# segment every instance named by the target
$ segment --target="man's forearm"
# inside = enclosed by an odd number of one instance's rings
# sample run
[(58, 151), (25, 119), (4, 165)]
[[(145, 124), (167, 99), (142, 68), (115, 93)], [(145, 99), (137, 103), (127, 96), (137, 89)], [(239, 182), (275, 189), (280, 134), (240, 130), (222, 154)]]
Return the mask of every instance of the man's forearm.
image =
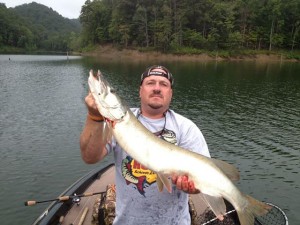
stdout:
[(106, 147), (105, 149), (106, 143), (106, 139), (105, 141), (103, 137), (104, 135), (104, 127), (105, 123), (103, 122), (97, 122), (88, 117), (87, 117), (85, 126), (81, 134), (80, 139), (80, 144), (81, 154), (82, 158), (86, 163), (91, 164), (95, 163), (101, 160), (106, 156), (107, 152)]

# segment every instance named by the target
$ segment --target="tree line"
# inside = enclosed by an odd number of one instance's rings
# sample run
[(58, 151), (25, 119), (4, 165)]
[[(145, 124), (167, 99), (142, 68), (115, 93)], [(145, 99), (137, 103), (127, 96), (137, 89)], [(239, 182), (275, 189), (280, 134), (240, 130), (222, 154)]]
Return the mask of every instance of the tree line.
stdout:
[(87, 0), (82, 7), (80, 19), (83, 29), (81, 36), (84, 45), (106, 44), (111, 43), (121, 47), (134, 47), (155, 49), (163, 51), (174, 51), (185, 48), (214, 50), (221, 49), (233, 49), (276, 50), (280, 49), (291, 50), (300, 49), (300, 0), (150, 0)]
[(23, 49), (27, 51), (43, 50), (48, 51), (80, 51), (101, 44), (110, 44), (122, 48), (134, 48), (142, 50), (155, 50), (164, 52), (183, 53), (201, 53), (202, 50), (207, 51), (223, 50), (228, 51), (251, 50), (261, 50), (272, 51), (285, 50), (291, 52), (300, 51), (300, 0), (294, 0), (87, 0), (82, 7), (79, 19), (71, 20), (63, 17), (50, 8), (34, 2), (11, 8), (7, 8), (4, 3), (0, 3), (0, 51), (8, 47)]

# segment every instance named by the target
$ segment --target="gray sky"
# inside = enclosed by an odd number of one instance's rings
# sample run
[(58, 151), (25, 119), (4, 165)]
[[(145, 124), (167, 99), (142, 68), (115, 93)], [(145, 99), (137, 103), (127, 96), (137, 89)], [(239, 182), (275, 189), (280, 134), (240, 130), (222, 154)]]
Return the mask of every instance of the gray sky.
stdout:
[(5, 4), (7, 8), (13, 7), (27, 3), (35, 2), (38, 3), (42, 4), (48, 7), (50, 7), (64, 17), (72, 19), (77, 18), (78, 18), (80, 14), (81, 8), (84, 4), (86, 0), (0, 0), (0, 3), (4, 3)]

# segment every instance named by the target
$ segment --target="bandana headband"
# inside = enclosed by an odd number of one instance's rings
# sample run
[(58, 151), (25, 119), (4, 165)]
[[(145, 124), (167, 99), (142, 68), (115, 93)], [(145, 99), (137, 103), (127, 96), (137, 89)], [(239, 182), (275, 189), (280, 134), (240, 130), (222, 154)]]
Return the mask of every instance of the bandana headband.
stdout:
[[(139, 84), (142, 84), (144, 79), (147, 77), (152, 76), (161, 76), (166, 78), (170, 81), (171, 85), (172, 88), (173, 86), (174, 80), (172, 75), (168, 70), (168, 69), (162, 66), (153, 66), (149, 68), (141, 75), (141, 83)], [(159, 69), (163, 71), (152, 71), (156, 69)]]

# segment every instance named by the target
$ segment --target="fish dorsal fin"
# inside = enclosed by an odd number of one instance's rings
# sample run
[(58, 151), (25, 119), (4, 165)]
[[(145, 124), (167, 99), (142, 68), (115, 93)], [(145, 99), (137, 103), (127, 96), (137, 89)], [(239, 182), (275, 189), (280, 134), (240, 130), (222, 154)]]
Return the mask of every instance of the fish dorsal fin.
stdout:
[(234, 181), (238, 181), (240, 177), (238, 169), (234, 166), (224, 161), (212, 158), (210, 158), (215, 165), (220, 169), (224, 172), (223, 173), (231, 180)]
[(157, 181), (156, 179), (158, 189), (161, 193), (162, 191), (164, 186), (165, 186), (168, 192), (171, 193), (172, 193), (171, 181), (169, 180), (167, 176), (163, 174), (157, 173)]
[(226, 213), (226, 206), (224, 201), (222, 197), (218, 197), (204, 194), (204, 193), (197, 194), (202, 197), (206, 203), (208, 205), (219, 220), (223, 220)]

